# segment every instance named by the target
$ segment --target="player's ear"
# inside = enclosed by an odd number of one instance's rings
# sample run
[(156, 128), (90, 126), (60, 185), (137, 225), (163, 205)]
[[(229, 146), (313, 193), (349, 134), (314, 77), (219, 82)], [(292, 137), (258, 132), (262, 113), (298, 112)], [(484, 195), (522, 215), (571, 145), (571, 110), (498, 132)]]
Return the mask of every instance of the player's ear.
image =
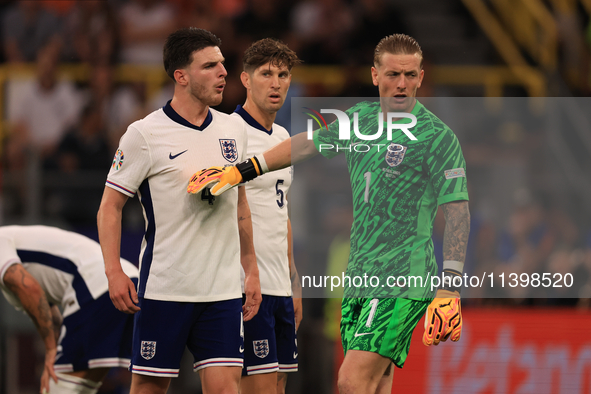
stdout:
[(178, 69), (174, 71), (174, 77), (177, 84), (184, 86), (188, 84), (188, 80), (186, 71), (183, 69)]
[(371, 67), (372, 83), (373, 81), (374, 86), (378, 86), (379, 85), (378, 76), (378, 71), (376, 67)]
[(246, 89), (250, 89), (250, 75), (245, 71), (243, 71), (240, 76), (241, 81), (243, 85)]
[(424, 71), (422, 68), (419, 74), (419, 84), (418, 82), (417, 88), (420, 88), (421, 86), (424, 75)]

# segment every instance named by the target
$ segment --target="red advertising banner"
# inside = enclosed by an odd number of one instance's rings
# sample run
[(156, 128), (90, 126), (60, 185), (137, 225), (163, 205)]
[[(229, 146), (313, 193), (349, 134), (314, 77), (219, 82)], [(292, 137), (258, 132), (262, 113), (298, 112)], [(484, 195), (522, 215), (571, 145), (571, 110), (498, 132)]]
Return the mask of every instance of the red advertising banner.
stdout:
[(414, 332), (409, 356), (403, 369), (395, 369), (392, 393), (464, 394), (591, 394), (591, 311), (579, 311), (572, 309), (480, 309), (464, 308), (463, 313), (464, 322), (462, 336), (458, 343), (449, 342), (428, 348), (422, 344), (423, 320), (419, 322)]

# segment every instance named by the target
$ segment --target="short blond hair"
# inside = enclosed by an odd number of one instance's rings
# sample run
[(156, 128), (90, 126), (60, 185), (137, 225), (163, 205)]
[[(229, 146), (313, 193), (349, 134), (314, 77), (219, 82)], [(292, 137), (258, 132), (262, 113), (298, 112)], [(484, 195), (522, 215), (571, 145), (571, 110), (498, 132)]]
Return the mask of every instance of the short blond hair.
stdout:
[(404, 34), (393, 34), (385, 37), (379, 42), (374, 51), (374, 66), (377, 67), (380, 65), (380, 60), (384, 53), (397, 54), (407, 54), (411, 55), (418, 54), (420, 57), (420, 66), (422, 70), (423, 56), (421, 48), (417, 41), (414, 38)]

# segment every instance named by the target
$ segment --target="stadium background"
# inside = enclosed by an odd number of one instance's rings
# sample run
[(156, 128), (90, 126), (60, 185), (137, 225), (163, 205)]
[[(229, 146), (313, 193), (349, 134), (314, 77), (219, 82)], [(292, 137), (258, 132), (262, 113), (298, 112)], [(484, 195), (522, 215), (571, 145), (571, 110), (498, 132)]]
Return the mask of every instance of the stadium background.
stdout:
[[(222, 38), (228, 73), (224, 102), (217, 108), (228, 113), (244, 101), (244, 90), (238, 79), (242, 52), (253, 40), (272, 36), (286, 41), (306, 63), (295, 70), (289, 96), (325, 97), (358, 97), (378, 95), (368, 75), (373, 48), (384, 35), (401, 32), (415, 36), (424, 50), (426, 74), (420, 97), (549, 97), (561, 106), (568, 125), (556, 130), (533, 128), (518, 121), (493, 123), (459, 135), (470, 175), (472, 229), (467, 269), (478, 272), (502, 265), (518, 271), (533, 270), (572, 273), (588, 283), (586, 291), (557, 298), (534, 298), (530, 293), (510, 294), (503, 298), (477, 298), (464, 300), (465, 330), (461, 343), (429, 349), (420, 344), (420, 335), (415, 334), (406, 368), (395, 372), (395, 392), (430, 393), (591, 393), (591, 341), (588, 334), (591, 321), (591, 178), (588, 174), (591, 154), (590, 83), (591, 0), (336, 0), (271, 2), (264, 0), (175, 0), (39, 1), (0, 2), (0, 107), (1, 163), (0, 224), (49, 224), (71, 229), (96, 238), (95, 218), (106, 175), (119, 138), (128, 123), (163, 105), (172, 96), (171, 85), (161, 67), (161, 50), (164, 37), (179, 26), (199, 26), (210, 30)], [(304, 271), (310, 267), (337, 273), (346, 258), (351, 196), (344, 186), (330, 182), (343, 176), (338, 160), (318, 171), (318, 158), (297, 166), (293, 192), (308, 203), (294, 225), (296, 262)], [(338, 343), (338, 299), (306, 298), (299, 336), (300, 372), (289, 377), (288, 393), (331, 393), (340, 357)], [(44, 349), (29, 319), (1, 301), (0, 306), (0, 394), (37, 393)], [(122, 254), (136, 264), (144, 217), (136, 200), (129, 202), (125, 212)], [(169, 393), (199, 393), (198, 377), (190, 372), (190, 359), (185, 359), (182, 376), (174, 381)], [(126, 393), (130, 375), (118, 370), (110, 375), (100, 393)], [(277, 120), (290, 129), (288, 102)], [(434, 234), (435, 245), (441, 245), (442, 221), (439, 215)], [(307, 238), (319, 239), (316, 247), (307, 247)], [(492, 99), (489, 110), (499, 109), (498, 100)]]

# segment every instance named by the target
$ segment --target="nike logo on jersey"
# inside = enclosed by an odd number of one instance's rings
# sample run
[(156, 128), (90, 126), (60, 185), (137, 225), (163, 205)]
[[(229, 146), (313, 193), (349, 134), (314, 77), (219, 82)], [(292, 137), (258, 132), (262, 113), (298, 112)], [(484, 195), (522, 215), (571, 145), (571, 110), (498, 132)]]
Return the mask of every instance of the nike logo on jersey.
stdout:
[(373, 335), (373, 333), (355, 333), (354, 336), (355, 338), (360, 337), (366, 335)]
[(293, 355), (293, 359), (296, 359), (298, 357), (298, 353), (294, 352)]
[(172, 155), (172, 153), (169, 153), (169, 159), (172, 160), (176, 158), (184, 153), (188, 151), (189, 150), (185, 150), (185, 151), (179, 153), (175, 155)]
[(239, 352), (242, 353), (244, 352), (244, 348), (241, 346), (240, 345)]

